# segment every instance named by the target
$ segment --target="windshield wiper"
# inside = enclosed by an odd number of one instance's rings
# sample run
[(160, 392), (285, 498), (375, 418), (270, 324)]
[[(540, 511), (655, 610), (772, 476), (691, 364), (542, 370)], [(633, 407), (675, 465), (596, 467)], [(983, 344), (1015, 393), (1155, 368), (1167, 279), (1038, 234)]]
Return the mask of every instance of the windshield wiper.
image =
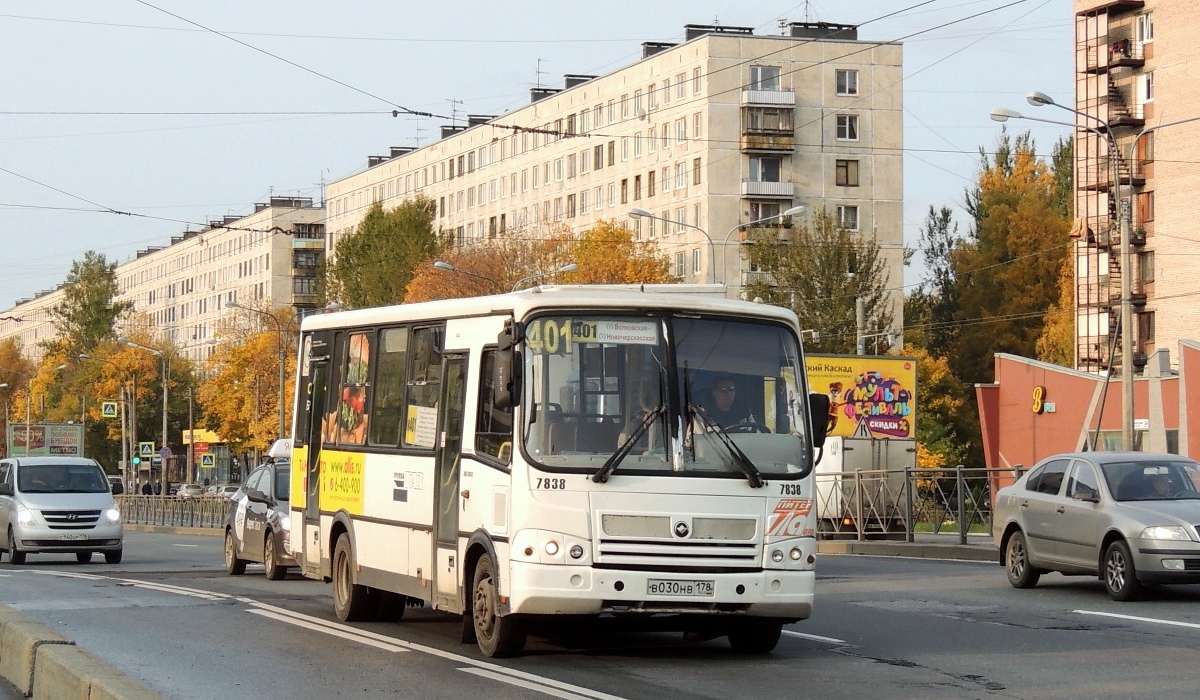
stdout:
[(649, 428), (666, 410), (665, 404), (661, 404), (648, 412), (642, 421), (618, 447), (616, 451), (608, 458), (604, 464), (591, 478), (594, 483), (606, 483), (609, 475), (618, 468), (620, 464), (631, 451), (636, 443), (646, 433)]
[(752, 488), (759, 488), (765, 486), (766, 482), (761, 473), (753, 463), (735, 443), (724, 428), (711, 417), (707, 413), (700, 405), (688, 404), (688, 416), (699, 418), (702, 424), (709, 433), (716, 434), (729, 453), (734, 463), (746, 476)]

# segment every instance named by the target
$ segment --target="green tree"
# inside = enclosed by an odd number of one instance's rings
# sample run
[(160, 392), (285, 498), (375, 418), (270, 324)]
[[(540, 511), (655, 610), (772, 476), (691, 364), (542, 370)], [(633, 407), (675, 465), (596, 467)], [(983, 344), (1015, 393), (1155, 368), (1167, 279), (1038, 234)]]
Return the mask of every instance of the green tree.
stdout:
[(958, 335), (957, 315), (959, 308), (959, 296), (952, 259), (952, 253), (961, 240), (949, 206), (936, 209), (930, 205), (926, 220), (920, 230), (920, 247), (923, 252), (926, 265), (925, 277), (917, 288), (907, 296), (905, 303), (906, 340), (922, 345), (934, 356), (944, 356), (949, 352)]
[(993, 355), (999, 351), (1033, 357), (1044, 326), (1047, 311), (1059, 300), (1059, 276), (1069, 248), (1069, 221), (1061, 209), (1061, 190), (1049, 165), (1037, 156), (1033, 140), (1027, 132), (1012, 139), (1005, 132), (991, 158), (981, 151), (981, 170), (977, 187), (965, 193), (973, 226), (967, 240), (955, 248), (951, 256), (959, 299), (959, 335), (948, 355), (955, 375), (968, 383), (993, 381)]
[(114, 329), (116, 322), (134, 306), (131, 301), (115, 301), (120, 289), (116, 277), (116, 263), (109, 263), (104, 255), (93, 251), (87, 251), (82, 259), (73, 262), (64, 286), (64, 302), (51, 309), (51, 315), (58, 330), (67, 345), (68, 354), (73, 355), (89, 352), (101, 342), (115, 338)]
[(433, 226), (437, 203), (427, 197), (419, 196), (404, 201), (397, 207), (385, 211), (380, 203), (373, 204), (355, 231), (339, 240), (330, 260), (321, 267), (318, 277), (318, 293), (325, 302), (337, 302), (345, 308), (360, 308), (401, 303), (405, 301), (405, 293), (418, 265), (435, 257), (448, 244), (448, 239)]
[(802, 327), (821, 330), (821, 351), (852, 354), (856, 351), (856, 299), (863, 299), (868, 334), (879, 333), (891, 328), (893, 320), (887, 268), (878, 243), (873, 237), (841, 228), (827, 209), (815, 211), (810, 221), (801, 223), (792, 229), (755, 228), (750, 244), (745, 247), (750, 263), (764, 275), (746, 286), (748, 296), (761, 298), (766, 302), (792, 309), (798, 315)]

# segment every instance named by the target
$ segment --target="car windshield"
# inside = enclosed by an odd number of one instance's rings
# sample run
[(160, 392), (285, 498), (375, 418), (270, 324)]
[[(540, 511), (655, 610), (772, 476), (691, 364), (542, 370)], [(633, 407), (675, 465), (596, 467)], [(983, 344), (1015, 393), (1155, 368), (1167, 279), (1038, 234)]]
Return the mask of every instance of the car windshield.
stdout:
[(1184, 460), (1138, 460), (1103, 464), (1102, 470), (1110, 491), (1117, 501), (1142, 501), (1200, 499), (1200, 463)]
[(798, 341), (786, 326), (771, 321), (672, 315), (583, 315), (535, 317), (525, 325), (523, 438), (526, 455), (549, 471), (585, 471), (601, 482), (610, 474), (652, 474), (662, 476), (729, 476), (759, 485), (763, 477), (802, 476), (812, 461), (807, 436), (807, 404)]
[(19, 467), (17, 482), (18, 490), (24, 493), (96, 493), (109, 492), (110, 488), (106, 475), (98, 466), (86, 464), (24, 464)]

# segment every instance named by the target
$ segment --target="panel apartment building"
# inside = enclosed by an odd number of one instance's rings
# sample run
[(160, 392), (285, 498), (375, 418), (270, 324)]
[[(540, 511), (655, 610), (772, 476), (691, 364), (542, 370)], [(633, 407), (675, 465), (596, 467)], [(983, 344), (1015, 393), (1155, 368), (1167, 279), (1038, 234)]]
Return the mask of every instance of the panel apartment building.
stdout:
[[(466, 125), (443, 126), (441, 140), (421, 148), (393, 148), (388, 156), (370, 157), (367, 169), (326, 186), (328, 252), (335, 257), (337, 239), (353, 231), (374, 201), (388, 208), (417, 193), (431, 198), (437, 205), (437, 225), (454, 233), (462, 245), (514, 231), (536, 236), (565, 227), (578, 232), (601, 220), (614, 219), (632, 227), (639, 239), (656, 242), (680, 281), (723, 283), (735, 297), (751, 274), (737, 247), (747, 236), (742, 225), (776, 216), (793, 207), (829, 208), (845, 227), (876, 236), (886, 254), (897, 326), (902, 323), (902, 49), (899, 44), (859, 41), (855, 26), (792, 22), (783, 36), (757, 36), (747, 27), (687, 25), (683, 44), (645, 43), (640, 61), (603, 76), (567, 75), (562, 89), (533, 88), (529, 104), (504, 115), (470, 117)], [(644, 210), (656, 218), (629, 216), (632, 209)]]
[[(1200, 57), (1194, 31), (1200, 29), (1200, 5), (1190, 0), (1075, 0), (1076, 108), (1080, 113), (1076, 135), (1076, 264), (1077, 368), (1100, 373), (1112, 367), (1123, 372), (1120, 334), (1132, 333), (1132, 371), (1140, 373), (1157, 348), (1176, 349), (1181, 339), (1195, 339), (1200, 317), (1197, 302), (1197, 261), (1192, 252), (1200, 239), (1194, 232), (1195, 195), (1200, 159), (1200, 122), (1182, 123), (1200, 117), (1200, 91), (1188, 70)], [(1125, 275), (1131, 292), (1132, 321), (1128, 330), (1118, 330)], [(1130, 244), (1129, 265), (1123, 265), (1120, 212), (1129, 212)], [(1082, 127), (1092, 127), (1111, 134), (1112, 140)]]
[[(219, 320), (230, 313), (224, 306), (229, 300), (254, 308), (293, 307), (299, 313), (316, 306), (315, 280), (317, 266), (324, 253), (325, 209), (310, 198), (272, 196), (267, 203), (256, 204), (254, 213), (242, 216), (229, 215), (209, 223), (208, 227), (173, 237), (168, 245), (140, 250), (134, 258), (116, 267), (120, 301), (132, 301), (135, 313), (149, 320), (158, 339), (174, 343), (189, 358), (200, 362), (214, 350), (204, 342), (214, 338)], [(62, 287), (20, 302), (1, 315), (23, 319), (0, 324), (0, 339), (16, 337), (27, 357), (41, 358), (39, 343), (58, 337), (49, 311), (64, 300)]]

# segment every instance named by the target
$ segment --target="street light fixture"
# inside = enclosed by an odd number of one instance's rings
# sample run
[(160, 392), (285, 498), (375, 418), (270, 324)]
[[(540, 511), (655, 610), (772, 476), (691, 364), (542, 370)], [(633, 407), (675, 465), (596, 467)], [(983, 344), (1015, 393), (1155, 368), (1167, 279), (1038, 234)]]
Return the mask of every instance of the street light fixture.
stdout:
[(277, 333), (278, 377), (278, 437), (282, 439), (285, 435), (285, 378), (286, 350), (283, 340), (283, 330), (282, 323), (275, 315), (265, 311), (248, 307), (231, 300), (225, 302), (225, 307), (246, 310), (260, 315), (270, 319), (275, 325)]
[(490, 277), (458, 268), (449, 262), (441, 261), (434, 261), (433, 267), (440, 270), (456, 273), (480, 279), (491, 283), (500, 289), (500, 282)]
[[(781, 225), (784, 218), (802, 214), (806, 211), (806, 206), (800, 205), (788, 209), (781, 213), (766, 217), (735, 225), (727, 234), (723, 242), (723, 251), (727, 251), (730, 238), (739, 229), (779, 218)], [(725, 280), (725, 285), (728, 286), (728, 280), (723, 273)], [(723, 253), (723, 258), (728, 258), (727, 253)], [(723, 265), (724, 269), (728, 269), (728, 265)]]
[(628, 215), (635, 218), (649, 218), (684, 227), (696, 230), (703, 234), (709, 243), (710, 250), (710, 254), (707, 277), (712, 277), (711, 282), (716, 283), (715, 272), (715, 245), (712, 238), (705, 229), (695, 225), (654, 215), (647, 211), (639, 208), (629, 210)]

